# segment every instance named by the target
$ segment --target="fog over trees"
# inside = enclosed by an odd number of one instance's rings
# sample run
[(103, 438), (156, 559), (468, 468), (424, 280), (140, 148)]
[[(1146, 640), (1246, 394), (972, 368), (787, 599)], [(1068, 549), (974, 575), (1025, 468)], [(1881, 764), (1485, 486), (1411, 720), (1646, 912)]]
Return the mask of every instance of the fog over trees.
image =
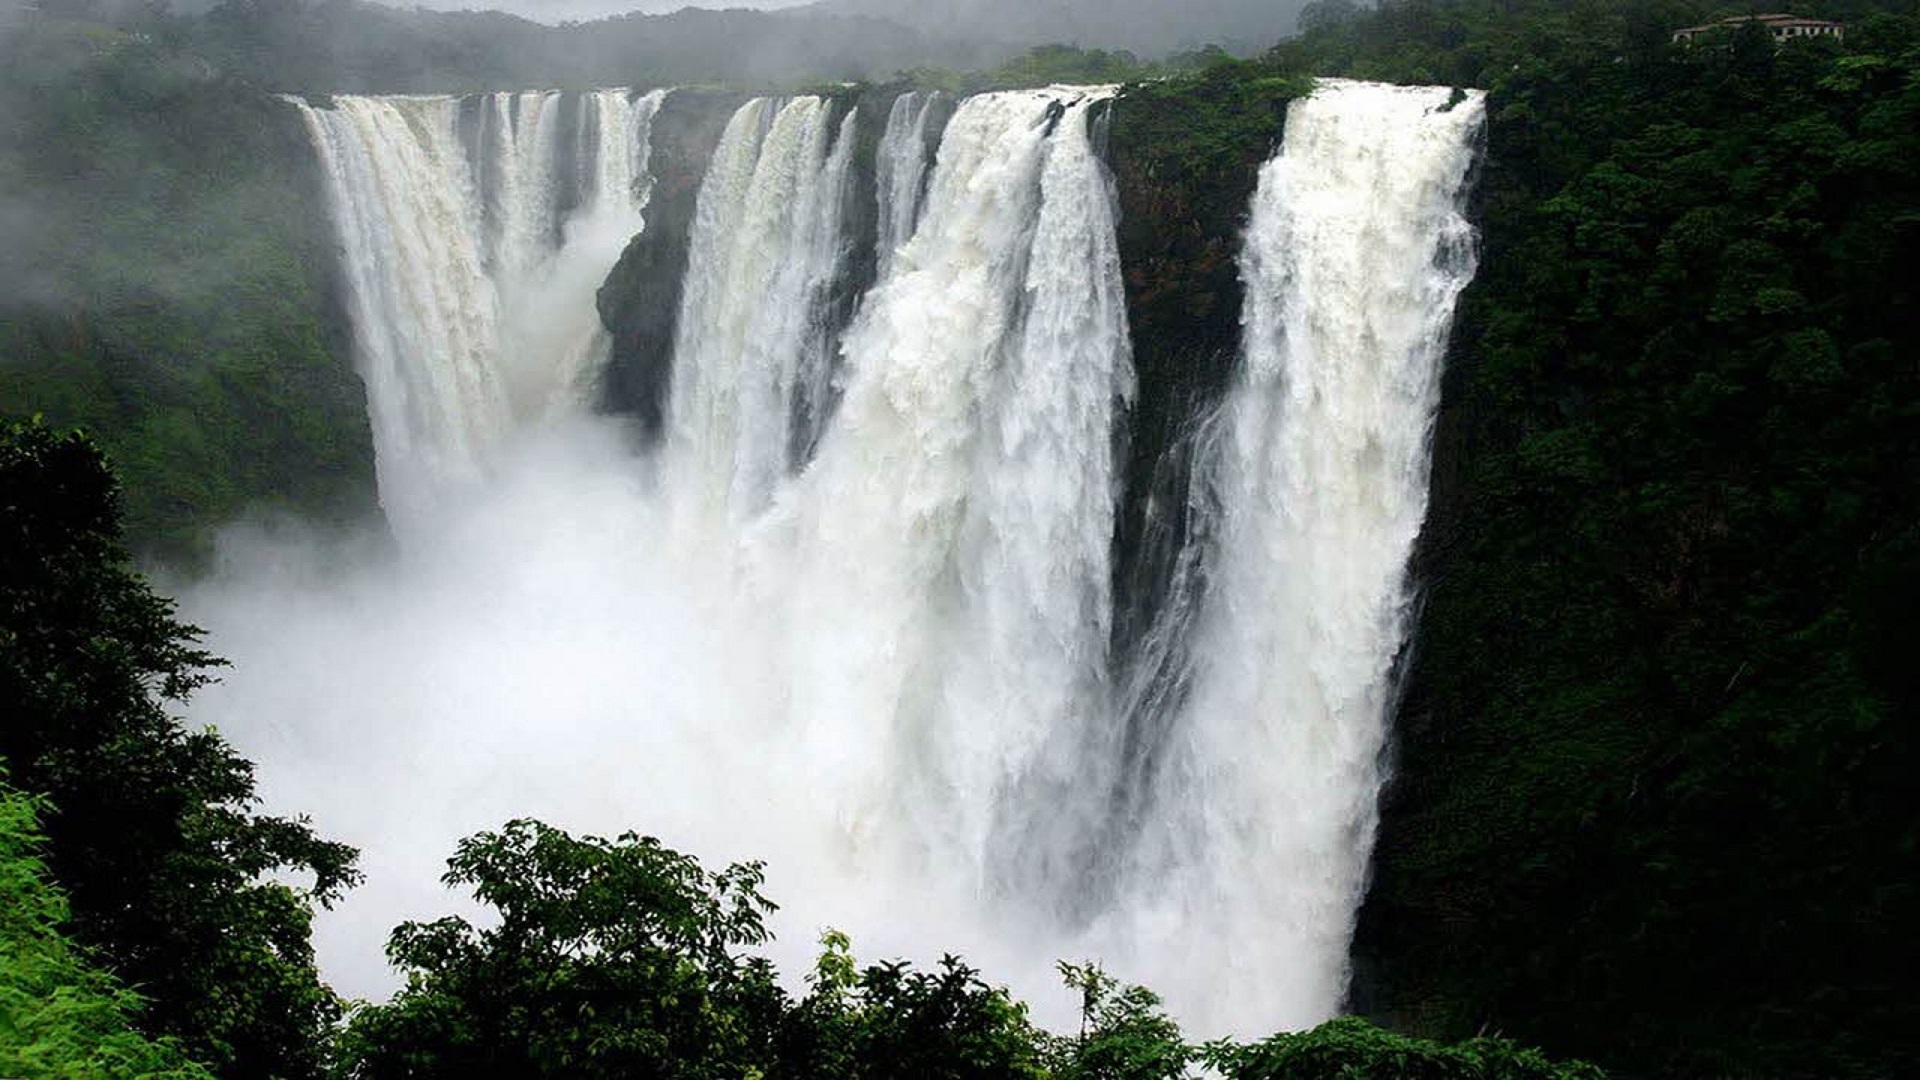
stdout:
[(1303, 0), (708, 0), (693, 5), (677, 0), (437, 0), (415, 5), (395, 1), (393, 7), (456, 11), (479, 9), (501, 10), (541, 23), (580, 22), (632, 14), (664, 15), (688, 8), (786, 10), (805, 15), (855, 15), (878, 19), (950, 40), (1000, 43), (1058, 42), (1152, 54), (1216, 43), (1238, 53), (1262, 50), (1292, 31)]

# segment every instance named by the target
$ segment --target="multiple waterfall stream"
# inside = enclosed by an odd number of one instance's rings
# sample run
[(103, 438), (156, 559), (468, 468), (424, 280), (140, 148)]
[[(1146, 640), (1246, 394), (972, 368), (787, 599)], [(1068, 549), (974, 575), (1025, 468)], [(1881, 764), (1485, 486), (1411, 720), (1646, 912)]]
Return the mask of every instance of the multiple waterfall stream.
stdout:
[(667, 456), (671, 488), (679, 495), (740, 521), (764, 510), (779, 484), (805, 460), (826, 424), (832, 368), (827, 305), (847, 246), (841, 225), (848, 197), (855, 114), (834, 122), (829, 102), (811, 95), (784, 102), (758, 98), (735, 112), (722, 137), (700, 192), (675, 347)]
[(447, 96), (339, 97), (325, 110), (295, 99), (320, 158), (341, 243), (360, 371), (366, 382), (382, 504), (396, 527), (408, 528), (452, 488), (481, 481), (489, 449), (515, 427), (586, 405), (586, 390), (607, 349), (592, 296), (631, 236), (644, 227), (650, 125), (666, 94), (601, 91), (586, 96), (575, 157), (564, 157), (558, 92), (497, 93), (464, 99)]
[[(236, 540), (224, 574), (187, 601), (237, 667), (195, 707), (259, 760), (268, 797), (315, 811), (321, 828), (366, 848), (370, 883), (320, 927), (322, 958), (350, 992), (378, 992), (377, 940), (393, 922), (445, 910), (432, 871), (460, 834), (521, 814), (604, 833), (639, 828), (705, 859), (767, 858), (786, 971), (801, 971), (821, 926), (850, 930), (863, 956), (963, 954), (1060, 1021), (1073, 1014), (1051, 964), (1086, 957), (1158, 990), (1198, 1034), (1300, 1027), (1337, 1011), (1371, 844), (1396, 661), (1408, 635), (1408, 563), (1425, 511), (1428, 447), (1452, 305), (1473, 274), (1473, 235), (1461, 212), (1482, 106), (1478, 95), (1329, 81), (1291, 107), (1280, 152), (1261, 172), (1240, 265), (1247, 290), (1243, 363), (1218, 415), (1194, 417), (1192, 512), (1204, 519), (1141, 655), (1113, 655), (1113, 537), (1133, 376), (1112, 184), (1096, 139), (1114, 91), (1063, 87), (944, 100), (910, 93), (873, 118), (825, 97), (755, 98), (734, 112), (705, 171), (689, 240), (663, 437), (640, 447), (618, 420), (592, 415), (590, 387), (607, 351), (592, 295), (628, 240), (646, 228), (651, 126), (667, 95), (609, 91), (298, 102), (330, 184), (395, 552), (370, 558)], [(856, 305), (833, 304), (855, 258), (861, 124), (870, 124), (877, 280)], [(1141, 670), (1178, 667), (1181, 694), (1146, 694)]]

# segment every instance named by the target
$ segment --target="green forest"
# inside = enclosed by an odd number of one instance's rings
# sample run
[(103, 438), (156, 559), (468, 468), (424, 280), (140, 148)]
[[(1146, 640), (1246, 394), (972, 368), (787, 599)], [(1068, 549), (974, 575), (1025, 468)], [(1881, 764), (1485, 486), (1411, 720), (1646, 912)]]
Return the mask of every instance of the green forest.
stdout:
[(1467, 1034), (1487, 1026), (1638, 1074), (1681, 1076), (1887, 1076), (1913, 1071), (1920, 1022), (1911, 980), (1920, 823), (1904, 780), (1916, 767), (1915, 599), (1920, 599), (1920, 328), (1911, 266), (1920, 254), (1920, 29), (1912, 10), (1837, 5), (1821, 14), (1849, 19), (1845, 41), (1776, 44), (1754, 26), (1693, 47), (1670, 45), (1666, 30), (1702, 20), (1700, 8), (1576, 6), (1516, 20), (1509, 4), (1389, 5), (1376, 18), (1323, 28), (1279, 48), (1275, 61), (1313, 71), (1482, 85), (1490, 91), (1480, 279), (1464, 299), (1440, 425), (1422, 577), (1427, 587), (1374, 882), (1361, 927), (1362, 1007), (1428, 1033)]
[[(324, 218), (296, 119), (266, 91), (465, 89), (549, 76), (564, 54), (509, 18), (379, 14), (331, 1), (223, 4), (199, 18), (61, 4), (0, 44), (0, 653), (0, 1075), (30, 1077), (683, 1076), (1245, 1078), (1880, 1077), (1920, 1073), (1920, 806), (1910, 794), (1920, 699), (1920, 297), (1920, 7), (1909, 0), (1833, 0), (1785, 8), (1846, 23), (1845, 39), (1777, 43), (1752, 26), (1677, 45), (1673, 30), (1762, 8), (1673, 0), (1317, 0), (1295, 37), (1252, 59), (1207, 52), (1155, 61), (1057, 46), (1014, 57), (889, 45), (892, 71), (808, 70), (958, 90), (1074, 79), (1125, 80), (1110, 133), (1138, 386), (1136, 462), (1168, 453), (1179, 417), (1227, 386), (1240, 327), (1236, 253), (1249, 193), (1294, 100), (1320, 75), (1486, 89), (1488, 122), (1475, 207), (1481, 265), (1454, 327), (1417, 577), (1422, 584), (1372, 879), (1355, 947), (1351, 1019), (1249, 1043), (1190, 1044), (1150, 992), (1063, 957), (1062, 978), (1083, 1000), (1081, 1031), (1051, 1034), (962, 957), (930, 969), (855, 960), (854, 941), (830, 931), (800, 994), (755, 956), (772, 906), (753, 863), (712, 870), (642, 834), (578, 838), (529, 820), (471, 837), (449, 856), (446, 880), (494, 910), (497, 925), (450, 918), (395, 927), (388, 952), (407, 984), (389, 1004), (343, 1002), (319, 979), (310, 920), (356, 882), (355, 854), (299, 820), (261, 815), (248, 761), (178, 719), (179, 703), (220, 669), (131, 559), (203, 559), (214, 527), (244, 511), (346, 521), (372, 508), (372, 454)], [(1117, 544), (1129, 548), (1152, 492), (1127, 490)], [(739, 86), (800, 77), (771, 69), (737, 72)]]

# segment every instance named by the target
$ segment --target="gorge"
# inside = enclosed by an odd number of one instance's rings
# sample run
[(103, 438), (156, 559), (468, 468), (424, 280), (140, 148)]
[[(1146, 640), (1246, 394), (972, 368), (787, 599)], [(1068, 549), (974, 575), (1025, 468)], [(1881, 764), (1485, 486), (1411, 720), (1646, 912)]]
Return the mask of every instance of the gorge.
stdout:
[[(1192, 456), (1184, 535), (1163, 559), (1116, 553), (1135, 384), (1112, 180), (1100, 157), (1114, 90), (1072, 87), (873, 102), (814, 96), (747, 99), (721, 125), (688, 223), (684, 273), (657, 434), (596, 412), (592, 382), (613, 344), (593, 319), (593, 293), (627, 237), (652, 227), (649, 132), (677, 91), (296, 101), (326, 167), (373, 424), (382, 500), (399, 546), (379, 557), (230, 536), (224, 571), (186, 601), (237, 669), (193, 708), (259, 761), (270, 803), (309, 807), (362, 852), (369, 880), (319, 925), (323, 962), (347, 992), (379, 992), (379, 935), (436, 903), (433, 866), (456, 837), (515, 813), (587, 830), (640, 827), (704, 858), (766, 856), (792, 971), (830, 919), (864, 950), (915, 957), (958, 946), (1063, 1023), (1053, 961), (1088, 956), (1161, 991), (1196, 1031), (1245, 1033), (1314, 1024), (1340, 1009), (1375, 818), (1395, 664), (1407, 639), (1408, 566), (1424, 509), (1427, 453), (1452, 305), (1474, 270), (1463, 206), (1482, 113), (1479, 94), (1332, 81), (1296, 101), (1255, 195), (1239, 270), (1247, 289), (1245, 351), (1220, 401), (1186, 415), (1168, 453)], [(1116, 581), (1151, 579), (1162, 599), (1142, 633), (1115, 635)]]
[[(496, 13), (405, 12), (346, 0), (223, 0), (207, 12), (49, 0), (0, 16), (0, 807), (1, 878), (42, 886), (36, 942), (150, 999), (123, 1006), (137, 1030), (232, 1078), (416, 1073), (562, 1075), (942, 1076), (987, 1041), (1004, 1077), (1126, 1075), (1292, 1076), (1282, 1059), (1367, 1071), (1414, 1057), (1453, 1077), (1533, 1055), (1491, 1032), (1634, 1077), (1874, 1078), (1917, 1071), (1914, 651), (1920, 606), (1920, 298), (1920, 17), (1906, 0), (1836, 0), (1810, 13), (1846, 23), (1844, 38), (1675, 44), (1672, 32), (1728, 15), (1704, 0), (1325, 0), (1257, 57), (1208, 48), (1149, 58), (1058, 44), (1000, 53), (845, 11), (688, 12), (546, 28)], [(671, 880), (748, 906), (692, 908), (728, 945), (645, 949), (564, 928), (627, 933), (671, 904), (524, 906), (602, 858), (627, 898)], [(47, 999), (0, 964), (0, 1002)], [(692, 997), (668, 981), (689, 957), (705, 974)], [(1340, 1013), (1315, 1031), (1221, 1045)]]

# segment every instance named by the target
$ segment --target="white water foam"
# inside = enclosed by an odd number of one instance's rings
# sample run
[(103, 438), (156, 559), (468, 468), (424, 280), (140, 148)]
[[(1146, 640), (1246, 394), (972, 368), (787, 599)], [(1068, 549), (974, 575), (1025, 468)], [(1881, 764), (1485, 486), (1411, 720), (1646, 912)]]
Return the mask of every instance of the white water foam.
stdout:
[[(781, 968), (798, 978), (824, 925), (851, 930), (865, 958), (962, 953), (1065, 1025), (1078, 1003), (1057, 985), (1054, 960), (1092, 957), (1160, 991), (1199, 1036), (1307, 1025), (1337, 1010), (1370, 843), (1393, 661), (1406, 637), (1407, 561), (1424, 512), (1428, 436), (1452, 303), (1473, 269), (1460, 200), (1480, 113), (1479, 96), (1330, 82), (1291, 109), (1282, 153), (1263, 170), (1241, 268), (1248, 287), (1245, 367), (1200, 461), (1212, 535), (1189, 649), (1191, 685), (1130, 831), (1110, 828), (1125, 749), (1109, 654), (1116, 441), (1132, 379), (1111, 191), (1088, 131), (1111, 91), (1063, 88), (977, 96), (961, 103), (945, 133), (917, 222), (828, 363), (823, 295), (845, 253), (844, 193), (856, 120), (814, 97), (749, 102), (731, 120), (698, 198), (665, 444), (638, 457), (618, 427), (558, 398), (540, 423), (516, 413), (474, 344), (489, 310), (485, 244), (472, 175), (459, 182), (458, 106), (449, 99), (349, 99), (306, 115), (333, 176), (363, 341), (407, 343), (377, 357), (392, 377), (368, 380), (385, 484), (448, 444), (442, 417), (484, 418), (485, 479), (424, 508), (398, 553), (231, 536), (224, 571), (186, 601), (236, 668), (193, 707), (256, 758), (272, 806), (315, 810), (322, 831), (363, 846), (369, 882), (318, 927), (326, 970), (350, 993), (382, 992), (378, 944), (395, 921), (446, 911), (437, 870), (459, 836), (525, 815), (577, 830), (650, 832), (708, 862), (768, 858)], [(603, 134), (646, 100), (598, 100), (596, 176), (582, 220), (617, 206), (631, 225), (644, 205), (644, 157)], [(450, 225), (422, 228), (413, 207), (440, 207)]]

